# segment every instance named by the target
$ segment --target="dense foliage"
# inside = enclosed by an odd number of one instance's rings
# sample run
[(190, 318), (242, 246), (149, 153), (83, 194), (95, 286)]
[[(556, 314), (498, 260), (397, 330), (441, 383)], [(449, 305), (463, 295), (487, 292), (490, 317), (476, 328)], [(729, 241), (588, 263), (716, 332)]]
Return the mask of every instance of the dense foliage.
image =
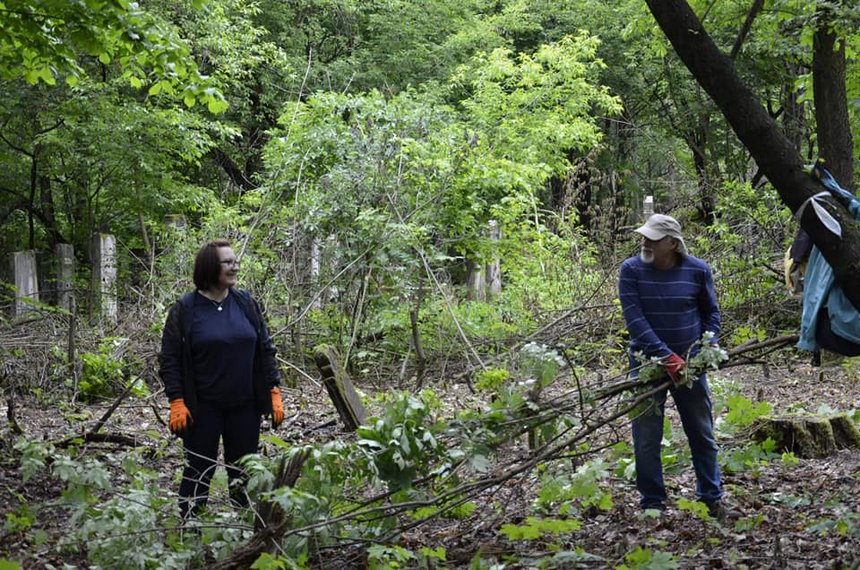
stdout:
[[(367, 563), (372, 568), (431, 567), (445, 557), (444, 549), (407, 550), (390, 541), (405, 517), (413, 521), (465, 517), (476, 507), (469, 493), (502, 448), (523, 435), (536, 447), (585, 428), (577, 414), (539, 409), (537, 396), (565, 367), (573, 379), (593, 368), (621, 374), (628, 364), (614, 286), (618, 261), (636, 251), (629, 230), (640, 221), (644, 196), (683, 222), (691, 251), (712, 264), (724, 315), (725, 346), (794, 330), (800, 315), (782, 285), (782, 257), (798, 226), (705, 93), (690, 77), (640, 0), (564, 0), (255, 0), (112, 1), (0, 0), (0, 252), (35, 250), (47, 275), (55, 245), (73, 244), (77, 262), (77, 318), (91, 317), (96, 307), (88, 282), (93, 232), (112, 232), (118, 239), (120, 322), (112, 332), (80, 325), (85, 344), (76, 355), (58, 344), (43, 352), (45, 368), (22, 372), (33, 346), (0, 342), (4, 390), (43, 397), (60, 385), (65, 401), (97, 401), (128, 391), (137, 399), (158, 391), (153, 354), (168, 306), (190, 283), (190, 263), (199, 244), (215, 237), (229, 237), (242, 259), (242, 284), (263, 302), (290, 384), (306, 381), (311, 346), (324, 341), (338, 347), (357, 384), (386, 390), (463, 380), (487, 401), (451, 412), (432, 391), (381, 395), (356, 441), (294, 446), (274, 436), (268, 443), (283, 454), (249, 459), (250, 491), (259, 504), (277, 505), (293, 522), (280, 556), (263, 555), (258, 568), (303, 568), (341, 540), (368, 541)], [(90, 562), (107, 567), (180, 567), (200, 561), (203, 544), (225, 558), (251, 535), (249, 513), (214, 512), (211, 527), (192, 537), (147, 531), (175, 523), (172, 497), (163, 498), (163, 475), (138, 467), (133, 453), (112, 464), (75, 456), (76, 440), (62, 449), (22, 437), (14, 449), (24, 479), (47, 472), (65, 488), (61, 503), (75, 528), (64, 547), (87, 545)], [(802, 155), (813, 161), (820, 153), (813, 69), (817, 31), (828, 29), (843, 48), (849, 125), (860, 127), (859, 8), (851, 1), (690, 2), (712, 36)], [(500, 528), (512, 541), (549, 538), (578, 529), (577, 512), (612, 508), (612, 494), (600, 486), (610, 473), (630, 477), (630, 451), (616, 446), (609, 458), (571, 470), (543, 465), (532, 517)], [(767, 443), (738, 450), (725, 462), (740, 470), (781, 458)], [(729, 427), (767, 413), (733, 392), (722, 398), (735, 413)], [(664, 553), (638, 550), (625, 554), (628, 567), (673, 567)], [(20, 511), (7, 514), (7, 530), (28, 533), (36, 516), (22, 500)], [(286, 457), (303, 461), (295, 486), (272, 484)], [(557, 552), (559, 564), (591, 560), (586, 552)], [(133, 548), (115, 533), (120, 528), (143, 537)], [(551, 328), (556, 333), (550, 348), (533, 341)], [(847, 515), (839, 521), (855, 536), (860, 524)], [(3, 285), (0, 303), (10, 307), (15, 291)], [(572, 310), (585, 310), (592, 319), (571, 322)], [(46, 300), (53, 298), (49, 278), (42, 278)], [(501, 274), (501, 290), (483, 283)], [(54, 319), (56, 310), (41, 304), (36, 309)], [(5, 310), (0, 327), (18, 323)]]

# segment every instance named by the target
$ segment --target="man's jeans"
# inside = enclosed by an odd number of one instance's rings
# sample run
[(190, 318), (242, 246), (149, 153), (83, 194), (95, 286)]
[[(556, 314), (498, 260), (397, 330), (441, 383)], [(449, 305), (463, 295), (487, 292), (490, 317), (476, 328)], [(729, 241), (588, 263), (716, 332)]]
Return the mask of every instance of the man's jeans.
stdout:
[[(680, 387), (670, 389), (691, 449), (692, 460), (697, 480), (696, 494), (700, 501), (711, 502), (722, 497), (720, 471), (717, 458), (717, 447), (713, 432), (712, 406), (706, 376), (702, 375), (690, 388)], [(636, 483), (641, 496), (640, 505), (644, 508), (661, 508), (667, 498), (661, 461), (661, 443), (663, 435), (664, 411), (667, 394), (666, 389), (653, 396), (651, 407), (632, 421), (632, 428), (636, 466)]]

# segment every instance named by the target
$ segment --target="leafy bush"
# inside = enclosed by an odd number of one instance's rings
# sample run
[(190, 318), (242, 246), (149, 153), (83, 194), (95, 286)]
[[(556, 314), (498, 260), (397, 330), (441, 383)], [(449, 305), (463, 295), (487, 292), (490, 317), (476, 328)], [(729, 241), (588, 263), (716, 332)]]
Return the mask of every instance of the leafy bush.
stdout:
[(133, 384), (132, 391), (136, 396), (144, 396), (148, 393), (145, 383), (136, 381), (136, 377), (127, 377), (125, 364), (116, 357), (116, 350), (129, 340), (117, 337), (105, 337), (101, 342), (97, 352), (81, 352), (82, 368), (82, 376), (78, 385), (79, 392), (85, 399), (90, 401), (117, 395), (123, 389), (127, 386)]
[(557, 352), (544, 345), (530, 342), (521, 348), (517, 358), (519, 375), (526, 384), (534, 384), (535, 389), (539, 390), (549, 385), (556, 377), (564, 362)]
[(488, 369), (480, 371), (475, 382), (475, 388), (480, 391), (492, 391), (497, 389), (506, 381), (510, 378), (510, 374), (505, 368), (488, 368)]
[(387, 482), (391, 490), (400, 490), (408, 488), (417, 474), (444, 455), (445, 451), (438, 441), (442, 425), (433, 421), (431, 403), (436, 396), (432, 392), (425, 391), (417, 398), (405, 392), (393, 395), (386, 400), (384, 415), (380, 417), (372, 417), (358, 429), (358, 445), (369, 453), (380, 477)]
[[(727, 473), (736, 473), (756, 469), (767, 464), (780, 456), (780, 454), (775, 452), (776, 444), (772, 439), (769, 438), (760, 443), (751, 443), (742, 447), (723, 451), (721, 451), (721, 458), (720, 463), (723, 470)], [(790, 465), (790, 459), (785, 465)]]
[(610, 510), (613, 505), (611, 486), (606, 483), (611, 474), (610, 466), (605, 462), (598, 459), (586, 463), (578, 467), (575, 472), (571, 474), (566, 466), (562, 466), (542, 476), (535, 504), (536, 508), (541, 512), (556, 512), (565, 517), (574, 513), (576, 508), (596, 507), (602, 510)]

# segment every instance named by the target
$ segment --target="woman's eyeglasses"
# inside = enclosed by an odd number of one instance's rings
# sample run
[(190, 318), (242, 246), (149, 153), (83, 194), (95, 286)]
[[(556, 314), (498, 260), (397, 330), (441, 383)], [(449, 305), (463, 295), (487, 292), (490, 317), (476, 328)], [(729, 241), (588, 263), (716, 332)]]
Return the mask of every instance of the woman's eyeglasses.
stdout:
[(221, 260), (219, 264), (230, 267), (239, 267), (240, 265), (240, 261), (236, 259), (229, 259), (225, 260)]

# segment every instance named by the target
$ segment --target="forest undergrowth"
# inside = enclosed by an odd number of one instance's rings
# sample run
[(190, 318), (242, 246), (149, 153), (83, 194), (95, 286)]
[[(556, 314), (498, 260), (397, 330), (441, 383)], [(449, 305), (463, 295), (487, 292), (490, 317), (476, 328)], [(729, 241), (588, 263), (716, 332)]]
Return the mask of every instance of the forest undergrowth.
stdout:
[[(714, 521), (696, 500), (689, 452), (672, 405), (668, 407), (663, 457), (671, 500), (663, 517), (639, 511), (635, 489), (628, 417), (642, 388), (626, 383), (623, 346), (565, 346), (572, 332), (607, 320), (605, 306), (583, 313), (571, 312), (478, 369), (461, 360), (428, 369), (421, 389), (400, 379), (396, 367), (359, 384), (371, 419), (355, 434), (344, 431), (321, 383), (311, 369), (284, 390), (287, 419), (279, 430), (265, 430), (261, 455), (248, 461), (250, 509), (230, 504), (223, 469), (216, 474), (209, 510), (189, 528), (179, 525), (175, 492), (181, 465), (181, 445), (165, 428), (166, 410), (155, 373), (151, 331), (139, 330), (140, 338), (95, 337), (84, 352), (78, 386), (51, 386), (49, 379), (57, 377), (64, 328), (62, 317), (51, 317), (9, 331), (7, 346), (17, 343), (16, 358), (4, 360), (5, 402), (0, 499), (4, 520), (0, 547), (5, 567), (43, 568), (240, 568), (723, 568), (855, 568), (860, 544), (860, 450), (840, 450), (826, 457), (804, 458), (753, 438), (751, 427), (758, 417), (784, 414), (818, 416), (845, 413), (857, 422), (860, 397), (860, 361), (826, 356), (823, 367), (810, 367), (807, 356), (783, 346), (737, 357), (710, 375), (727, 497), (738, 516), (728, 521)], [(131, 386), (124, 398), (116, 399), (117, 386)], [(15, 380), (31, 384), (29, 393), (16, 388)], [(103, 387), (82, 385), (94, 379), (105, 381)]]

